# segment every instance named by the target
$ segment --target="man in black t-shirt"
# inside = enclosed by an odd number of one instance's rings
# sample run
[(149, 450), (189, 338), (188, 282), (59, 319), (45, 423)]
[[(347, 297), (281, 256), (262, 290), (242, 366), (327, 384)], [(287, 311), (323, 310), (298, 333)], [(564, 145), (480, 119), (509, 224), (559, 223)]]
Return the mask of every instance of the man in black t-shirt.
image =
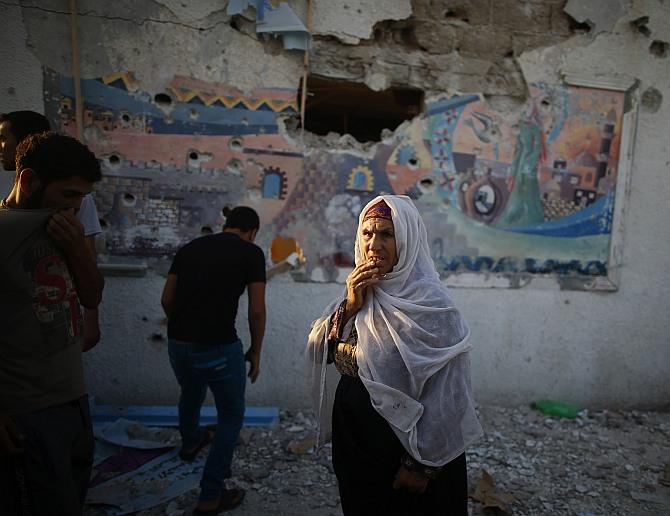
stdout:
[[(198, 505), (194, 514), (213, 514), (236, 507), (244, 497), (243, 489), (225, 489), (223, 479), (230, 476), (233, 451), (244, 418), (245, 359), (252, 364), (248, 375), (253, 383), (258, 378), (261, 348), (265, 327), (265, 258), (262, 250), (253, 243), (260, 225), (257, 213), (249, 207), (238, 207), (226, 213), (226, 222), (222, 233), (197, 238), (180, 249), (176, 254), (165, 285), (161, 301), (168, 320), (169, 357), (181, 390), (179, 405), (179, 424), (182, 441), (181, 458), (188, 461), (194, 459), (202, 447), (213, 442), (204, 468)], [(238, 301), (246, 287), (249, 300), (248, 318), (251, 338), (250, 348), (245, 355), (235, 329)], [(201, 407), (208, 387), (212, 391), (217, 409), (217, 429), (200, 429), (199, 424)]]

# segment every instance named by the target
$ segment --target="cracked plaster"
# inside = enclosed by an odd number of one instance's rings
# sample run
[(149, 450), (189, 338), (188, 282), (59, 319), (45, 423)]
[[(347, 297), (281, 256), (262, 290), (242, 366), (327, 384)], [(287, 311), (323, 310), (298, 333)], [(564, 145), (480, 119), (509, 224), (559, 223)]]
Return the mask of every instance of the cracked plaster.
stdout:
[[(267, 86), (295, 88), (302, 71), (302, 53), (282, 53), (268, 59), (263, 43), (254, 37), (227, 28), (229, 20), (223, 7), (213, 12), (211, 2), (206, 10), (203, 5), (189, 18), (179, 18), (168, 8), (157, 1), (137, 2), (126, 1), (109, 4), (89, 0), (80, 2), (78, 22), (81, 69), (82, 78), (102, 76), (116, 70), (133, 70), (137, 78), (149, 92), (161, 93), (175, 75), (185, 75), (205, 80), (225, 83), (248, 92), (259, 85), (259, 77)], [(23, 18), (28, 34), (28, 44), (39, 61), (66, 75), (71, 75), (71, 64), (69, 15), (64, 1), (50, 0), (37, 6), (26, 1), (23, 5)], [(100, 23), (100, 18), (108, 19), (114, 23)], [(165, 2), (174, 9), (175, 2)]]
[(578, 22), (587, 24), (592, 27), (591, 33), (594, 35), (603, 32), (611, 31), (619, 19), (626, 14), (626, 2), (623, 0), (568, 0), (564, 8), (565, 12)]
[(371, 2), (364, 0), (343, 0), (336, 2), (329, 0), (314, 0), (312, 4), (312, 33), (316, 36), (332, 36), (347, 44), (358, 44), (361, 40), (371, 38), (375, 23), (385, 20), (402, 20), (407, 18), (412, 14), (411, 0), (379, 0), (375, 2)]

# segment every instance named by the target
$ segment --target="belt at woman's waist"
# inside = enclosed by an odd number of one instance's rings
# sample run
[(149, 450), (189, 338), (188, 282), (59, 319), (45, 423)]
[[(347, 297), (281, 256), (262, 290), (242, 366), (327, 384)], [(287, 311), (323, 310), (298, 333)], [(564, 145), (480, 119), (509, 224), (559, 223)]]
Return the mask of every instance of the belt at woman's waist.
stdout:
[(354, 325), (348, 338), (344, 341), (338, 341), (334, 339), (329, 343), (329, 362), (334, 362), (337, 370), (340, 374), (354, 377), (358, 377), (358, 367), (356, 359), (357, 337), (357, 332)]

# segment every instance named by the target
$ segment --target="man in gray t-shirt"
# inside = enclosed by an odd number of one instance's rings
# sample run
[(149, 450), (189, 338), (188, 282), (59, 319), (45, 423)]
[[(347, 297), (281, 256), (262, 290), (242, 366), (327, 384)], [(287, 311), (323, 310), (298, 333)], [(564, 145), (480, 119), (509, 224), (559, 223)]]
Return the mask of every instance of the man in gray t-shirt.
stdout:
[[(25, 110), (27, 111), (16, 111), (0, 115), (0, 162), (4, 171), (16, 172), (15, 153), (17, 145), (29, 135), (51, 130), (49, 122), (45, 116), (39, 113)], [(83, 225), (87, 246), (95, 260), (97, 256), (95, 249), (95, 236), (102, 232), (96, 207), (92, 195), (88, 193), (82, 200), (80, 207), (76, 212), (76, 217)], [(84, 352), (92, 348), (100, 341), (100, 331), (98, 317), (98, 308), (84, 310)], [(16, 175), (12, 173), (11, 185), (7, 185), (6, 180), (0, 181), (0, 195), (5, 196), (10, 192)]]
[(51, 133), (28, 136), (18, 146), (16, 152), (17, 173), (14, 188), (0, 206), (0, 282), (4, 286), (0, 292), (0, 384), (0, 514), (81, 514), (93, 458), (93, 440), (82, 366), (83, 326), (80, 307), (95, 308), (100, 302), (103, 280), (86, 245), (83, 227), (73, 214), (101, 175), (98, 160), (85, 146), (72, 138)]

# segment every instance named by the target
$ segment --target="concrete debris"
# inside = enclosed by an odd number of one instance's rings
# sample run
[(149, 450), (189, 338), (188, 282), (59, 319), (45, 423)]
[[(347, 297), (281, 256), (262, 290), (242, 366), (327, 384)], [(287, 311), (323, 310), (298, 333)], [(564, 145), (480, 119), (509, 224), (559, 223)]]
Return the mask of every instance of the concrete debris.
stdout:
[(238, 438), (238, 445), (248, 446), (250, 443), (257, 430), (256, 428), (246, 427), (246, 426), (241, 429)]
[(96, 437), (110, 443), (125, 447), (141, 449), (157, 449), (169, 447), (176, 447), (179, 443), (179, 435), (176, 429), (172, 428), (167, 428), (147, 427), (140, 423), (122, 418), (99, 429), (96, 433)]
[[(486, 406), (479, 410), (486, 435), (467, 452), (472, 515), (479, 516), (501, 505), (514, 515), (559, 514), (591, 515), (602, 514), (670, 514), (670, 470), (670, 413), (598, 411), (582, 411), (576, 419), (551, 419), (527, 407), (503, 408)], [(279, 425), (271, 429), (258, 429), (249, 445), (241, 445), (236, 449), (233, 476), (226, 484), (247, 489), (246, 501), (234, 512), (240, 516), (271, 514), (278, 516), (296, 515), (328, 516), (341, 514), (336, 480), (332, 468), (332, 449), (326, 446), (312, 453), (296, 454), (289, 449), (290, 442), (308, 444), (316, 429), (313, 417), (310, 413), (282, 411)], [(188, 515), (197, 501), (198, 489), (193, 489), (170, 502), (139, 513), (144, 516), (156, 516), (181, 510)], [(85, 516), (101, 514), (100, 510), (89, 506)], [(491, 509), (476, 500), (482, 497)]]

